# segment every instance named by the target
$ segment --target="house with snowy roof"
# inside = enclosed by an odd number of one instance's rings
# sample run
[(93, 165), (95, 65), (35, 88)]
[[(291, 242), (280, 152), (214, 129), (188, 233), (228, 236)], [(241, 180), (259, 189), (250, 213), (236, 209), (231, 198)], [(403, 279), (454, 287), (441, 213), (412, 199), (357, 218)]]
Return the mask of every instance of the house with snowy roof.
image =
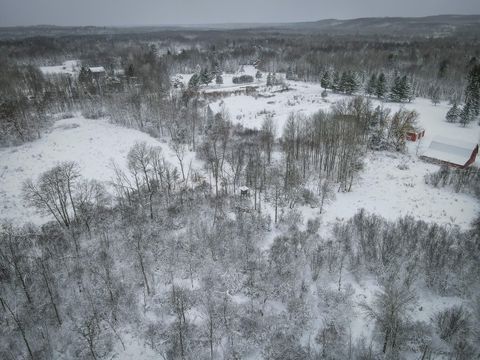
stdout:
[(479, 148), (478, 144), (462, 141), (464, 140), (452, 139), (438, 136), (433, 139), (428, 148), (422, 155), (421, 158), (428, 161), (441, 164), (444, 164), (455, 167), (464, 168), (474, 165), (479, 166), (477, 159)]
[(104, 67), (102, 66), (97, 66), (93, 67), (89, 67), (89, 69), (92, 74), (96, 79), (100, 79), (106, 76), (106, 71)]

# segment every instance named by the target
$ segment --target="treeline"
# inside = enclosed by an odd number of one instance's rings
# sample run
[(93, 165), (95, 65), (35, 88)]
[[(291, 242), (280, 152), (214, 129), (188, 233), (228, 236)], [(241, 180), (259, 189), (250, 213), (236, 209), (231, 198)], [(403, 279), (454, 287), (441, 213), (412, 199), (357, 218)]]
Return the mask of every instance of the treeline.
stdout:
[(48, 127), (52, 119), (52, 114), (68, 108), (72, 98), (65, 91), (66, 82), (60, 81), (46, 81), (38, 68), (31, 66), (18, 66), (10, 62), (0, 60), (0, 66), (2, 70), (0, 74), (0, 145), (16, 144), (32, 140), (41, 136), (42, 131)]
[(120, 61), (143, 47), (155, 44), (169, 66), (170, 73), (192, 73), (198, 65), (212, 69), (218, 66), (227, 71), (237, 70), (238, 65), (259, 61), (264, 72), (290, 72), (299, 80), (319, 81), (326, 70), (358, 72), (363, 85), (373, 73), (398, 74), (408, 75), (414, 85), (414, 91), (418, 96), (429, 97), (438, 89), (442, 98), (461, 97), (469, 68), (478, 58), (479, 45), (475, 37), (461, 38), (457, 35), (436, 38), (410, 37), (403, 39), (399, 36), (391, 37), (384, 35), (381, 39), (374, 35), (369, 36), (329, 35), (312, 33), (307, 35), (287, 33), (277, 34), (258, 30), (212, 31), (168, 31), (151, 33), (121, 34), (109, 36), (72, 36), (56, 38), (35, 38), (0, 42), (0, 47), (5, 56), (35, 65), (48, 64), (57, 64), (75, 57), (91, 65), (99, 64), (107, 68), (118, 66)]
[[(169, 122), (171, 115), (165, 116), (172, 108), (169, 98), (170, 76), (179, 73), (195, 73), (192, 86), (212, 81), (222, 82), (221, 72), (234, 72), (243, 64), (256, 64), (259, 69), (267, 73), (285, 72), (292, 79), (320, 82), (324, 88), (349, 94), (362, 93), (393, 101), (410, 101), (415, 96), (428, 96), (435, 104), (443, 98), (458, 104), (464, 101), (468, 104), (461, 119), (470, 119), (478, 115), (478, 89), (477, 82), (478, 46), (472, 38), (467, 42), (457, 38), (413, 39), (406, 41), (386, 38), (381, 41), (372, 35), (359, 37), (316, 35), (302, 36), (291, 34), (279, 35), (254, 31), (239, 30), (230, 32), (230, 37), (216, 31), (200, 32), (193, 38), (189, 32), (164, 32), (144, 34), (118, 34), (111, 38), (107, 36), (73, 36), (62, 38), (35, 38), (0, 42), (2, 51), (1, 114), (1, 143), (5, 145), (34, 139), (47, 126), (52, 113), (82, 110), (90, 118), (112, 113), (115, 122), (118, 114), (121, 122), (139, 123), (142, 129), (146, 123)], [(58, 64), (65, 60), (79, 58), (85, 69), (77, 76), (55, 75), (44, 76), (36, 69), (37, 65)], [(106, 70), (106, 78), (100, 81), (88, 71), (88, 66), (103, 66)], [(196, 94), (191, 88), (179, 96), (185, 105)]]
[(438, 171), (425, 176), (425, 182), (435, 187), (452, 187), (457, 192), (461, 192), (468, 193), (480, 198), (480, 170), (476, 167), (472, 166), (465, 169), (453, 169), (444, 164)]
[(6, 60), (1, 63), (2, 67), (0, 86), (0, 145), (9, 145), (29, 141), (39, 137), (44, 129), (48, 127), (54, 117), (60, 112), (67, 116), (79, 110), (88, 118), (96, 118), (110, 114), (116, 121), (126, 123), (125, 116), (116, 117), (118, 112), (128, 113), (129, 121), (135, 121), (137, 127), (144, 129), (145, 117), (149, 119), (160, 117), (158, 107), (162, 105), (163, 99), (168, 99), (170, 80), (165, 63), (156, 54), (156, 48), (145, 47), (131, 54), (119, 62), (120, 72), (111, 69), (100, 75), (93, 74), (87, 65), (81, 68), (78, 75), (73, 76), (68, 74), (43, 75), (38, 68), (30, 65), (21, 65), (10, 60)]

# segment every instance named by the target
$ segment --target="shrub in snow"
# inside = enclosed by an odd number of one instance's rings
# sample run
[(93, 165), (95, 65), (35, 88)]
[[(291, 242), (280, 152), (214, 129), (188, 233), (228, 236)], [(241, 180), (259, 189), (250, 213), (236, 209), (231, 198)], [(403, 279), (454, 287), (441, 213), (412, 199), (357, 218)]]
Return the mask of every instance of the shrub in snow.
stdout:
[(317, 196), (310, 190), (306, 188), (303, 188), (302, 190), (301, 197), (301, 201), (302, 205), (307, 205), (311, 207), (315, 207), (318, 206), (319, 201)]
[(434, 320), (436, 328), (437, 333), (441, 339), (447, 342), (451, 342), (455, 340), (455, 338), (466, 338), (470, 330), (469, 321), (469, 314), (460, 306), (455, 306), (445, 310), (438, 313), (434, 316)]
[(303, 348), (299, 339), (293, 335), (285, 334), (281, 331), (276, 331), (270, 338), (269, 342), (263, 351), (262, 354), (265, 359), (269, 360), (292, 359), (296, 359), (300, 360), (309, 358), (307, 351)]
[(92, 106), (93, 107), (88, 107), (84, 109), (83, 109), (81, 113), (84, 118), (89, 119), (98, 119), (106, 116), (106, 115), (105, 111), (101, 108), (99, 108)]
[(480, 169), (474, 167), (470, 167), (466, 169), (452, 169), (446, 165), (443, 165), (438, 171), (425, 175), (425, 182), (435, 187), (439, 187), (452, 186), (455, 192), (464, 192), (472, 194), (480, 198)]
[(282, 212), (280, 218), (280, 222), (286, 224), (289, 229), (293, 229), (298, 227), (298, 225), (303, 223), (303, 217), (300, 211), (299, 211), (295, 209), (291, 209), (286, 213)]
[(233, 83), (236, 84), (252, 83), (254, 80), (254, 78), (252, 76), (248, 75), (242, 75), (238, 77), (234, 77), (232, 80)]

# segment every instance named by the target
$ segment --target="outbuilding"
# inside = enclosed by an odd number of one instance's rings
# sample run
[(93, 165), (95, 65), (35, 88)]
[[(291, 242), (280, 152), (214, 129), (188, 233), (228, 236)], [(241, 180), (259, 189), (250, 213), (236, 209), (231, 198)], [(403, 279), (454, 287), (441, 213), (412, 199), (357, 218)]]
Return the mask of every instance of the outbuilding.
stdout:
[(244, 197), (248, 197), (249, 195), (249, 188), (246, 186), (242, 186), (239, 188), (241, 196)]
[(409, 141), (415, 142), (421, 140), (425, 135), (425, 129), (421, 128), (423, 129), (414, 129), (410, 131), (407, 131), (406, 135), (406, 139)]
[(444, 137), (435, 137), (430, 144), (427, 150), (422, 154), (421, 158), (428, 161), (460, 168), (465, 168), (476, 163), (479, 148), (478, 144), (467, 142), (457, 139), (452, 139)]
[(89, 69), (93, 75), (96, 79), (105, 77), (106, 75), (106, 71), (104, 67), (102, 66), (98, 66), (94, 67), (89, 67)]

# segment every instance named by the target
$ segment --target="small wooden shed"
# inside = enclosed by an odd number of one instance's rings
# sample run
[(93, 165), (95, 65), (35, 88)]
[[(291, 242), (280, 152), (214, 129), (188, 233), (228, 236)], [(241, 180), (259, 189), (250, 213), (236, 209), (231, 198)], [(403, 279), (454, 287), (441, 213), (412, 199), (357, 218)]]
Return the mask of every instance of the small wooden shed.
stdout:
[(424, 137), (425, 135), (425, 129), (413, 129), (415, 130), (408, 131), (406, 134), (406, 140), (414, 142), (418, 141)]
[(238, 189), (240, 190), (240, 195), (243, 197), (248, 197), (249, 195), (249, 188), (246, 186), (242, 186)]

